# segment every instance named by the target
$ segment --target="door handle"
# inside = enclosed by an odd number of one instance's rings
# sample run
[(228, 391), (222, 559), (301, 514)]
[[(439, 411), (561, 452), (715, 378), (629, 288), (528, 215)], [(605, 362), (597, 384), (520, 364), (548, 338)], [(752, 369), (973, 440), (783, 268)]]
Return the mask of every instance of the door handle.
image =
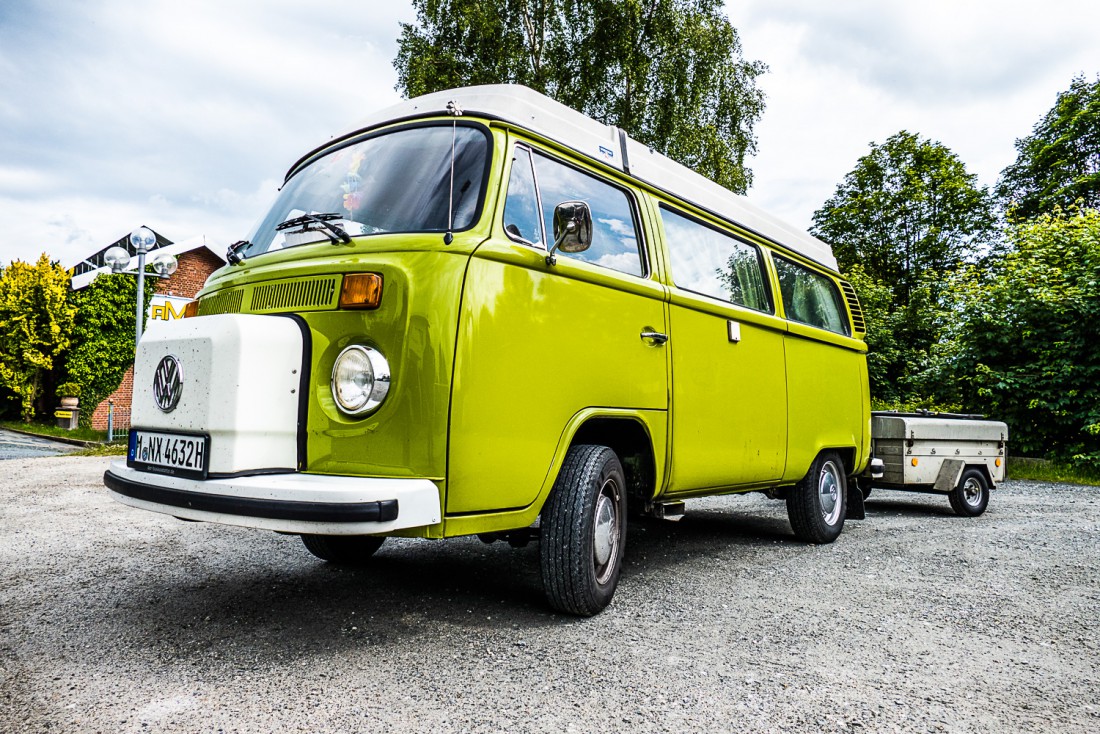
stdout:
[(659, 346), (665, 344), (669, 338), (667, 334), (661, 333), (654, 330), (650, 327), (645, 327), (639, 337), (653, 346)]

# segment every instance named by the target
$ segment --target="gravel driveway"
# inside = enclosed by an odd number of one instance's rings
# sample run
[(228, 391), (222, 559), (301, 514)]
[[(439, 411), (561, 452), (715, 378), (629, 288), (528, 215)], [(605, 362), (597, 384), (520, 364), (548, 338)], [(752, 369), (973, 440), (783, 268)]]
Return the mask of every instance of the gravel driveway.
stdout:
[(313, 559), (293, 536), (178, 521), (113, 503), (100, 483), (108, 459), (63, 457), (6, 461), (0, 470), (0, 732), (344, 732), (935, 731), (1100, 731), (1100, 489), (1011, 481), (995, 492), (988, 513), (977, 519), (955, 518), (944, 497), (878, 492), (870, 497), (867, 520), (849, 523), (835, 545), (814, 548), (794, 541), (782, 505), (757, 495), (696, 501), (681, 523), (651, 522), (630, 527), (625, 573), (613, 604), (595, 619), (554, 616), (543, 603), (534, 545), (520, 550), (475, 540), (389, 541), (368, 570), (343, 570)]

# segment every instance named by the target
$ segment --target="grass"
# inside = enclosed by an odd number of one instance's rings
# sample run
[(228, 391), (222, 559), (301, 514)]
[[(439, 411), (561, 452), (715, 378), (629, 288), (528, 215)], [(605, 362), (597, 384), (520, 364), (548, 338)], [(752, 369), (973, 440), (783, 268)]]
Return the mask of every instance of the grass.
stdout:
[(1009, 479), (1016, 479), (1068, 483), (1091, 486), (1100, 486), (1100, 473), (1060, 462), (1030, 458), (1010, 457), (1007, 463), (1007, 473)]
[(64, 456), (121, 456), (126, 454), (127, 450), (127, 443), (124, 441), (118, 441), (113, 443), (106, 443), (96, 444), (77, 451), (64, 454)]

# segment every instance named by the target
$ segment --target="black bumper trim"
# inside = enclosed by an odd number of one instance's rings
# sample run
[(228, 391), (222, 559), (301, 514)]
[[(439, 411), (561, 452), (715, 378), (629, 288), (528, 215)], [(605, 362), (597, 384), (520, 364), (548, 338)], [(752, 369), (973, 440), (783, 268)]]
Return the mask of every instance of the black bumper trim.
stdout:
[(396, 520), (398, 516), (398, 499), (358, 503), (330, 503), (268, 500), (192, 492), (155, 486), (122, 478), (107, 471), (104, 475), (104, 483), (111, 490), (128, 497), (157, 504), (207, 512), (266, 519), (340, 523), (385, 522)]

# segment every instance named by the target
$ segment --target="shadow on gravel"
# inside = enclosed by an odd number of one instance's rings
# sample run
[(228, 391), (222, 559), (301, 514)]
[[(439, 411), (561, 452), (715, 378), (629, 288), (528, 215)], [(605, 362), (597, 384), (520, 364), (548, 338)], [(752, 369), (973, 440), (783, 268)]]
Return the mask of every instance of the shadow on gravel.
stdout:
[[(417, 639), (433, 639), (446, 630), (448, 636), (483, 641), (498, 634), (514, 635), (516, 630), (585, 624), (589, 621), (552, 613), (543, 599), (536, 542), (516, 550), (501, 541), (488, 546), (472, 538), (440, 541), (389, 541), (365, 568), (338, 567), (312, 558), (295, 537), (251, 539), (212, 553), (179, 558), (151, 558), (149, 568), (186, 567), (188, 575), (144, 573), (114, 585), (114, 609), (85, 608), (81, 615), (110, 620), (120, 638), (130, 640), (142, 655), (153, 654), (165, 661), (188, 661), (201, 667), (227, 657), (237, 661), (292, 659), (320, 650), (358, 649), (366, 645), (404, 653), (420, 646), (408, 644)], [(688, 562), (693, 555), (721, 555), (747, 563), (746, 548), (771, 553), (777, 541), (797, 547), (786, 520), (702, 509), (679, 522), (634, 520), (629, 527), (625, 581)], [(226, 555), (239, 550), (239, 560)]]
[[(957, 518), (946, 495), (922, 495), (916, 496), (899, 493), (895, 498), (890, 496), (869, 498), (865, 501), (865, 508), (869, 516), (877, 512), (909, 516), (932, 516), (943, 515)], [(924, 499), (923, 503), (920, 498)]]

